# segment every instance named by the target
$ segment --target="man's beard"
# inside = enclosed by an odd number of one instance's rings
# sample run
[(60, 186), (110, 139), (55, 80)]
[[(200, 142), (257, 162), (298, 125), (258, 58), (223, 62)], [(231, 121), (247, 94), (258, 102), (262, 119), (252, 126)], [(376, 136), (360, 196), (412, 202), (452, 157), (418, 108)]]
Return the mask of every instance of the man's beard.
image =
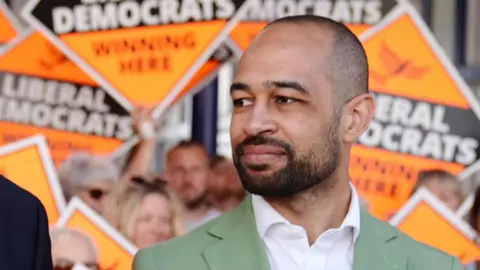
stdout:
[[(238, 172), (243, 186), (250, 193), (266, 197), (279, 198), (292, 196), (315, 186), (328, 184), (328, 180), (335, 171), (339, 162), (339, 143), (337, 135), (338, 133), (337, 129), (338, 125), (332, 124), (326, 134), (321, 137), (306, 154), (300, 155), (296, 154), (292, 146), (287, 143), (280, 140), (264, 136), (252, 136), (247, 138), (234, 148), (233, 160)], [(241, 160), (244, 153), (244, 148), (249, 145), (269, 145), (282, 148), (288, 160), (287, 165), (283, 168), (268, 176), (256, 176), (249, 174)], [(261, 165), (254, 167), (250, 165), (249, 169), (260, 171), (267, 168), (269, 165)], [(337, 123), (334, 119), (333, 123)]]
[(199, 208), (199, 207), (204, 205), (206, 201), (206, 193), (203, 194), (198, 196), (192, 199), (186, 200), (184, 202), (185, 207), (190, 210), (194, 210)]

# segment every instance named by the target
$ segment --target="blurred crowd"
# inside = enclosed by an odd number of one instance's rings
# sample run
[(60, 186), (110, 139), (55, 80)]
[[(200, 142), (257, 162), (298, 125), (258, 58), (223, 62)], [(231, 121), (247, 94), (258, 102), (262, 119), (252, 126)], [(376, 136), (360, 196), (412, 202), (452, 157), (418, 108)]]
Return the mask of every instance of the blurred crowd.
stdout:
[[(203, 145), (194, 141), (182, 141), (170, 149), (165, 157), (165, 169), (160, 175), (152, 174), (150, 168), (156, 149), (156, 136), (145, 136), (142, 132), (142, 127), (148, 124), (158, 128), (151, 118), (148, 109), (140, 109), (133, 114), (134, 126), (140, 141), (130, 153), (124, 168), (119, 168), (110, 158), (79, 152), (72, 154), (58, 169), (59, 180), (67, 202), (76, 196), (102, 216), (116, 229), (138, 248), (144, 248), (170, 239), (188, 232), (229, 210), (237, 206), (244, 198), (246, 194), (242, 186), (233, 163), (228, 157), (218, 156), (210, 157)], [(76, 264), (82, 263), (92, 269), (96, 269), (98, 262), (96, 247), (90, 236), (79, 230), (64, 228), (54, 228), (51, 232), (53, 258), (56, 269), (67, 269)]]
[[(86, 153), (74, 153), (58, 169), (59, 179), (67, 202), (74, 196), (78, 197), (99, 214), (138, 248), (144, 248), (154, 244), (163, 242), (186, 233), (236, 207), (246, 195), (234, 165), (229, 157), (217, 156), (210, 156), (202, 144), (194, 141), (182, 141), (170, 149), (165, 157), (165, 169), (160, 175), (152, 174), (149, 167), (155, 155), (156, 136), (142, 136), (142, 125), (149, 124), (159, 128), (150, 117), (148, 109), (138, 109), (133, 117), (135, 129), (140, 140), (128, 157), (126, 165), (120, 169), (110, 158), (90, 155)], [(54, 228), (51, 233), (53, 258), (56, 269), (65, 269), (81, 262), (92, 269), (98, 269), (98, 253), (92, 238), (79, 230), (64, 228)], [(431, 170), (420, 173), (412, 195), (419, 187), (426, 187), (452, 210), (456, 211), (465, 199), (460, 181), (454, 175), (442, 170)], [(468, 220), (474, 229), (479, 230), (480, 197), (477, 191), (475, 202)], [(368, 204), (362, 200), (363, 207), (368, 210)]]

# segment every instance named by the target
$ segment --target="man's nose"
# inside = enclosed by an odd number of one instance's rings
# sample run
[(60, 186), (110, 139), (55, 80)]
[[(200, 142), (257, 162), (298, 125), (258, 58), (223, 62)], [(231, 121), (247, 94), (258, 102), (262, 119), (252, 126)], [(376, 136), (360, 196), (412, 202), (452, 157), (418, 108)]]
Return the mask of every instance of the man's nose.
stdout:
[(275, 122), (272, 118), (271, 111), (270, 113), (267, 106), (260, 104), (255, 104), (247, 121), (244, 127), (244, 131), (248, 136), (252, 136), (264, 134), (268, 134), (275, 133), (277, 129), (277, 126)]

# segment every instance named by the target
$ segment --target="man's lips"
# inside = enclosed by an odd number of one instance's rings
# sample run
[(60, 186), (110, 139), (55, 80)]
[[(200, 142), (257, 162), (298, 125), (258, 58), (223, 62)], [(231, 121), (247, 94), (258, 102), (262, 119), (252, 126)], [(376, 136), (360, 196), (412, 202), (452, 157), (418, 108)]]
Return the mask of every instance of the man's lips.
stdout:
[(270, 155), (281, 155), (285, 154), (285, 151), (281, 148), (273, 146), (267, 145), (249, 145), (245, 147), (244, 148), (244, 153), (242, 153), (246, 156), (251, 156)]

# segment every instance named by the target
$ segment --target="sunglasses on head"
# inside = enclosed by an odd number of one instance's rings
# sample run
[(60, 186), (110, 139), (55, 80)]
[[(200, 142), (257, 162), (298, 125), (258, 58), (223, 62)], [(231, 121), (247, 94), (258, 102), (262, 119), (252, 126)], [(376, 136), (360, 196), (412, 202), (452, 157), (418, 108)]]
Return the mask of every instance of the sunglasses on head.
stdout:
[(160, 178), (155, 178), (152, 180), (147, 180), (146, 178), (139, 176), (134, 176), (131, 178), (131, 182), (134, 184), (150, 189), (157, 190), (161, 190), (165, 188), (167, 184), (168, 183), (164, 180)]

